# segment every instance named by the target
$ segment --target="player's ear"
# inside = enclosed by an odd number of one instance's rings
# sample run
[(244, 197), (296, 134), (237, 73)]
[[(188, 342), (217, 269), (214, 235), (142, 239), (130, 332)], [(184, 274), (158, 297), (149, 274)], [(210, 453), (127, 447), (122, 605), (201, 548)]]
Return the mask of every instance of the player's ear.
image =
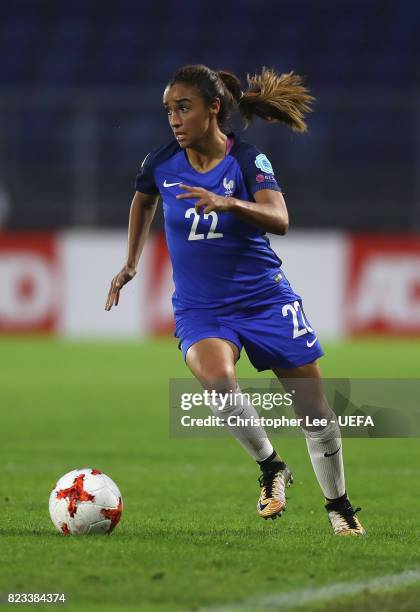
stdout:
[(219, 113), (221, 104), (219, 98), (215, 98), (215, 100), (211, 103), (209, 108), (210, 110), (210, 114), (215, 116)]

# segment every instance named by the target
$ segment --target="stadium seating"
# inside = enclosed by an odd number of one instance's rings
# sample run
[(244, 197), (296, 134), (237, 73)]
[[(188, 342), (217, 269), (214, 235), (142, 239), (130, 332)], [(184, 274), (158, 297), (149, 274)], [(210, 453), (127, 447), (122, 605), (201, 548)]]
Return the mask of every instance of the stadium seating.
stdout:
[[(270, 131), (257, 123), (256, 138), (261, 146), (267, 147), (279, 172), (292, 184), (303, 168), (306, 177), (319, 173), (317, 181), (326, 188), (317, 209), (323, 224), (340, 225), (352, 220), (332, 212), (328, 190), (340, 189), (345, 168), (351, 177), (353, 170), (373, 194), (372, 181), (366, 170), (374, 160), (378, 176), (393, 164), (394, 175), (404, 182), (403, 195), (408, 201), (416, 196), (410, 190), (414, 140), (402, 126), (415, 118), (415, 107), (398, 103), (400, 93), (413, 91), (418, 74), (418, 6), (386, 0), (348, 0), (343, 2), (302, 0), (297, 7), (295, 0), (275, 1), (233, 0), (217, 3), (187, 2), (181, 5), (164, 0), (156, 3), (126, 0), (111, 3), (73, 1), (69, 2), (17, 0), (3, 5), (0, 26), (0, 101), (8, 124), (9, 92), (30, 92), (41, 99), (39, 107), (29, 108), (24, 94), (14, 109), (19, 138), (17, 168), (31, 165), (42, 184), (40, 164), (47, 164), (57, 180), (68, 175), (68, 166), (75, 170), (75, 124), (91, 110), (93, 119), (88, 128), (96, 142), (93, 163), (97, 176), (103, 168), (114, 170), (114, 178), (96, 176), (96, 197), (102, 193), (96, 216), (97, 223), (123, 223), (123, 216), (112, 214), (117, 208), (107, 194), (118, 193), (125, 198), (132, 186), (132, 175), (147, 150), (168, 137), (165, 117), (159, 106), (162, 87), (179, 64), (201, 62), (235, 71), (243, 78), (265, 64), (281, 71), (293, 70), (306, 76), (317, 98), (316, 114), (309, 125), (315, 148), (283, 131)], [(301, 202), (298, 223), (316, 224), (312, 206)], [(21, 181), (10, 179), (9, 189), (19, 205), (23, 197)], [(310, 181), (306, 188), (295, 188), (307, 202), (318, 191)], [(55, 224), (72, 222), (71, 209), (56, 217)], [(11, 225), (35, 221), (16, 213)], [(7, 144), (13, 136), (6, 126), (0, 136)], [(45, 97), (61, 95), (60, 101), (45, 103)]]

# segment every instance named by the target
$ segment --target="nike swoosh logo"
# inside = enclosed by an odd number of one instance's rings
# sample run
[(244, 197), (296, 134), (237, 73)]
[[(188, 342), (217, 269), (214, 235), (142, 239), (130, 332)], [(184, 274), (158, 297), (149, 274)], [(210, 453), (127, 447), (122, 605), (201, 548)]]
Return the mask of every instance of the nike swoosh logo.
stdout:
[(312, 341), (311, 342), (309, 341), (306, 342), (308, 348), (310, 348), (314, 345), (317, 340), (317, 337), (314, 337), (316, 338)]
[(324, 457), (330, 457), (338, 453), (341, 448), (341, 443), (337, 450), (331, 453), (324, 453)]
[(265, 509), (268, 505), (268, 503), (266, 504), (262, 504), (260, 500), (258, 503), (259, 507), (260, 512), (261, 511)]
[(180, 183), (182, 182), (168, 183), (166, 182), (166, 178), (163, 184), (164, 187), (170, 187), (178, 185), (182, 184)]

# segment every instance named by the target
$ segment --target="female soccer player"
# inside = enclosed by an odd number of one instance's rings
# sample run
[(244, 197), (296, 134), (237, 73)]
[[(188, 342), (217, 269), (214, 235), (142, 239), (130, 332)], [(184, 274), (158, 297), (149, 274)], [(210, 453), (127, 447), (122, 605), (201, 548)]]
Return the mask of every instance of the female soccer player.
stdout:
[[(292, 289), (281, 268), (281, 261), (271, 248), (265, 232), (284, 235), (288, 228), (288, 215), (285, 202), (269, 159), (253, 145), (245, 142), (226, 126), (235, 107), (242, 114), (247, 125), (254, 115), (270, 122), (284, 122), (295, 131), (306, 132), (304, 116), (313, 100), (298, 75), (277, 73), (264, 67), (261, 73), (248, 78), (248, 89), (242, 92), (240, 80), (230, 72), (213, 70), (203, 65), (190, 65), (177, 70), (164, 90), (163, 103), (175, 138), (167, 145), (154, 149), (146, 157), (137, 176), (129, 221), (128, 252), (126, 263), (112, 281), (105, 308), (109, 310), (118, 304), (121, 288), (134, 277), (160, 195), (163, 201), (166, 238), (172, 262), (175, 291), (172, 299), (179, 347), (189, 368), (205, 389), (226, 393), (234, 390), (231, 403), (223, 408), (216, 403), (211, 409), (226, 420), (230, 415), (239, 415), (250, 424), (258, 415), (237, 384), (235, 366), (243, 347), (257, 371), (270, 370), (288, 386), (292, 378), (303, 393), (295, 410), (298, 417), (326, 418), (327, 426), (303, 427), (309, 453), (316, 476), (326, 500), (326, 508), (334, 533), (338, 535), (362, 535), (364, 531), (346, 494), (340, 432), (335, 415), (324, 396), (317, 359), (324, 353), (304, 313), (301, 299)], [(258, 514), (265, 519), (280, 516), (286, 505), (285, 489), (293, 481), (291, 472), (271, 444), (263, 428), (254, 426), (228, 427), (232, 433), (261, 468)]]

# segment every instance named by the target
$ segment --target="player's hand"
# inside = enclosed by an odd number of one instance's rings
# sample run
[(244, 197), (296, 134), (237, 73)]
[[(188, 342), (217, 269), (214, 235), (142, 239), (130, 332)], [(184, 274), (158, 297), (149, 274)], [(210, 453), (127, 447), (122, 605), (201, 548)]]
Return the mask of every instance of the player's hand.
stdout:
[(120, 291), (124, 285), (128, 283), (136, 274), (136, 270), (126, 265), (122, 269), (112, 280), (105, 307), (105, 311), (110, 311), (113, 305), (117, 306), (119, 302), (119, 297)]
[(233, 198), (225, 197), (206, 190), (206, 189), (199, 187), (194, 187), (181, 184), (179, 187), (187, 192), (176, 196), (177, 199), (198, 199), (195, 205), (195, 210), (199, 215), (201, 208), (205, 214), (214, 211), (223, 212), (231, 210), (233, 207)]

